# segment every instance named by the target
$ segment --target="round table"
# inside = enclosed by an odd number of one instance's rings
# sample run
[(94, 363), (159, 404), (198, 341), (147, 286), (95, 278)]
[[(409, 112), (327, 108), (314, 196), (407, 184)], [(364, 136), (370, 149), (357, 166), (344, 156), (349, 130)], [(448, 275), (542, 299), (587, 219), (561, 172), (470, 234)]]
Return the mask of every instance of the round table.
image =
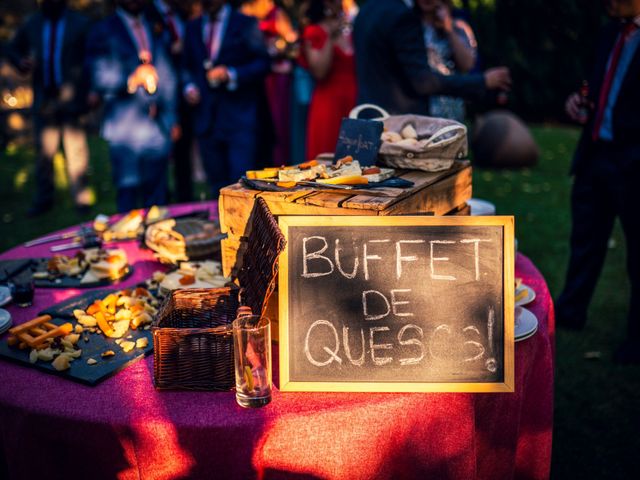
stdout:
[[(423, 393), (403, 394), (361, 393), (284, 393), (275, 388), (272, 403), (260, 410), (243, 409), (236, 404), (233, 392), (156, 391), (153, 386), (153, 356), (149, 356), (92, 388), (27, 367), (2, 361), (0, 369), (0, 469), (5, 468), (9, 478), (90, 478), (94, 479), (185, 478), (290, 478), (358, 479), (435, 478), (442, 479), (549, 478), (553, 413), (554, 331), (553, 305), (544, 278), (529, 259), (518, 253), (515, 274), (536, 291), (536, 299), (528, 307), (539, 319), (538, 333), (515, 345), (515, 392), (494, 394)], [(26, 321), (42, 309), (82, 292), (77, 290), (37, 289), (32, 308), (8, 307), (16, 324)], [(131, 286), (150, 276), (158, 267), (150, 252), (139, 249), (135, 242), (121, 242), (136, 270), (121, 286)], [(0, 260), (41, 256), (48, 252), (48, 246), (36, 248), (17, 247), (0, 255)], [(174, 214), (202, 208), (203, 204), (171, 208)], [(217, 212), (216, 203), (208, 203), (211, 212)], [(278, 381), (276, 367), (274, 371), (275, 385)]]

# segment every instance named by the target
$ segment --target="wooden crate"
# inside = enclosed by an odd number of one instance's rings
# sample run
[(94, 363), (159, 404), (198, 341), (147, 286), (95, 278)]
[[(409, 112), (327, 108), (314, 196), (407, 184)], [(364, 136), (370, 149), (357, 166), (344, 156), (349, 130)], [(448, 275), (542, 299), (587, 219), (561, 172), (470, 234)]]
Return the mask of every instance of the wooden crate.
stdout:
[[(472, 196), (472, 169), (469, 161), (457, 161), (451, 169), (444, 172), (430, 173), (414, 170), (398, 171), (397, 176), (414, 182), (414, 186), (407, 189), (389, 188), (383, 189), (391, 196), (354, 195), (347, 192), (331, 193), (315, 191), (311, 189), (286, 192), (266, 192), (248, 189), (240, 184), (229, 185), (221, 190), (219, 200), (219, 214), (221, 231), (229, 236), (221, 241), (222, 264), (225, 277), (235, 275), (239, 266), (237, 259), (242, 258), (243, 248), (242, 238), (246, 235), (246, 228), (250, 213), (257, 198), (263, 198), (273, 215), (358, 215), (392, 215), (425, 214), (443, 215), (450, 214), (468, 214), (466, 203)], [(266, 315), (274, 321), (272, 336), (277, 340), (278, 328), (277, 324), (278, 308), (277, 295), (272, 295), (268, 305)]]

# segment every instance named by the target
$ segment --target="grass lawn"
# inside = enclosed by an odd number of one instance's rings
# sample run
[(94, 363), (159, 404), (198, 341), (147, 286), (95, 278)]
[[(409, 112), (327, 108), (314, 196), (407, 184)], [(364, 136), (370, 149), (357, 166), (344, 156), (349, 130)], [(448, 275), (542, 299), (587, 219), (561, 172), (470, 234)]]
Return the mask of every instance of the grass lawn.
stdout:
[[(554, 444), (552, 478), (635, 478), (634, 471), (640, 471), (640, 443), (638, 432), (640, 424), (640, 367), (622, 367), (611, 363), (612, 352), (624, 338), (628, 293), (624, 260), (624, 239), (618, 226), (611, 240), (609, 255), (590, 310), (590, 320), (585, 330), (578, 333), (559, 331), (557, 337), (557, 355)], [(567, 174), (571, 155), (578, 137), (578, 131), (569, 127), (533, 127), (533, 133), (541, 148), (541, 162), (534, 168), (515, 171), (476, 169), (474, 173), (474, 196), (495, 202), (498, 214), (515, 214), (519, 249), (533, 260), (544, 275), (554, 296), (558, 294), (563, 284), (568, 252), (568, 240), (570, 224), (569, 197), (571, 181)], [(36, 236), (88, 219), (77, 216), (65, 188), (62, 161), (58, 158), (56, 207), (49, 215), (36, 219), (25, 218), (33, 189), (33, 151), (20, 146), (0, 153), (0, 252)], [(105, 145), (97, 140), (91, 140), (92, 169), (91, 182), (96, 198), (94, 213), (115, 213), (115, 203)], [(584, 353), (601, 351), (601, 359), (585, 360)]]

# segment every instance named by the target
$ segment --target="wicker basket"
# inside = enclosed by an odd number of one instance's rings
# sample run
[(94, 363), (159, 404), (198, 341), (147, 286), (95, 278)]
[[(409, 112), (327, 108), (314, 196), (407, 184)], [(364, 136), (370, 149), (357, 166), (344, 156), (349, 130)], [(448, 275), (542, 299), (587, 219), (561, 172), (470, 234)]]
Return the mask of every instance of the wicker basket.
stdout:
[(468, 151), (466, 126), (458, 122), (446, 119), (408, 114), (391, 116), (379, 106), (371, 104), (365, 104), (355, 107), (350, 113), (350, 118), (357, 118), (362, 111), (371, 110), (377, 111), (379, 116), (374, 119), (383, 122), (385, 131), (400, 133), (406, 125), (411, 125), (419, 136), (413, 144), (383, 141), (380, 147), (378, 158), (380, 164), (393, 168), (422, 170), (428, 172), (435, 172), (447, 170), (453, 165), (455, 160), (466, 158)]
[(163, 303), (152, 327), (154, 346), (154, 384), (157, 389), (227, 390), (234, 386), (233, 347), (231, 324), (240, 306), (248, 306), (256, 313), (264, 313), (268, 300), (274, 289), (278, 270), (278, 257), (285, 245), (285, 239), (263, 199), (258, 199), (251, 214), (245, 252), (236, 277), (240, 287), (235, 286), (213, 289), (195, 289), (175, 290)]

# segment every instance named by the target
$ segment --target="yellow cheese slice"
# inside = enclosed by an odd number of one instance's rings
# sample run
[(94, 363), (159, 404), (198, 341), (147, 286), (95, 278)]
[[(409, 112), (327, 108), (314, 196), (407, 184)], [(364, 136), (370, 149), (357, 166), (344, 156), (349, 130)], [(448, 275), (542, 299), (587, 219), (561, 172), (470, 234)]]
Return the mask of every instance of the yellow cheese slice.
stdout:
[(316, 181), (323, 184), (342, 185), (353, 185), (368, 184), (368, 180), (366, 177), (362, 176), (348, 175), (350, 176), (343, 176), (326, 179), (317, 179)]

